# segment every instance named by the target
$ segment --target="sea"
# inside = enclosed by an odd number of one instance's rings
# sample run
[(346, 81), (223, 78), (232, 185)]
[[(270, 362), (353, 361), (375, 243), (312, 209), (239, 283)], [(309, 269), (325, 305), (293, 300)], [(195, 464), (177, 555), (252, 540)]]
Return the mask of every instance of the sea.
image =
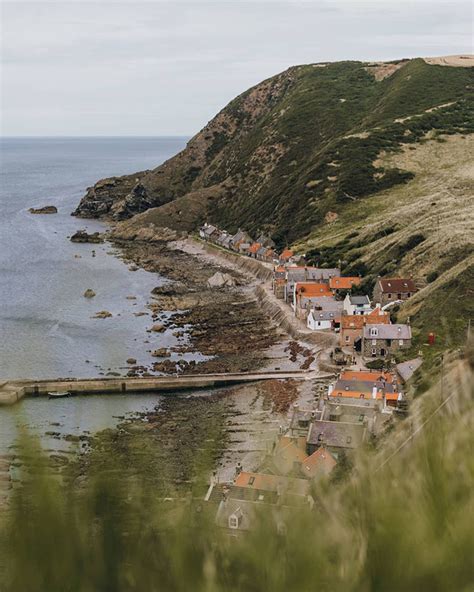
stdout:
[[(136, 358), (138, 364), (150, 364), (150, 344), (145, 343), (146, 328), (150, 323), (150, 316), (134, 316), (136, 312), (144, 311), (151, 290), (165, 281), (156, 274), (141, 270), (133, 271), (115, 254), (110, 244), (79, 244), (70, 242), (69, 237), (79, 229), (104, 232), (108, 227), (100, 221), (79, 219), (71, 215), (87, 188), (102, 178), (154, 168), (185, 147), (187, 137), (111, 138), (22, 138), (1, 138), (0, 150), (0, 380), (22, 378), (89, 377), (112, 372), (123, 374), (127, 371), (126, 359)], [(77, 429), (108, 427), (116, 414), (137, 410), (153, 403), (153, 397), (138, 397), (132, 400), (119, 396), (112, 402), (94, 398), (94, 404), (66, 400), (55, 409), (65, 417), (71, 417), (67, 410), (71, 408)], [(44, 400), (30, 400), (20, 405), (23, 415), (40, 423), (54, 420), (55, 410)], [(17, 414), (0, 410), (0, 450), (10, 440)], [(28, 208), (55, 205), (58, 209), (58, 214), (44, 215), (29, 214)], [(154, 337), (153, 348), (172, 345), (174, 338), (168, 332)], [(113, 316), (105, 319), (94, 319), (95, 312), (109, 310)], [(89, 300), (82, 295), (90, 287), (97, 295)], [(102, 409), (105, 413), (93, 413)]]

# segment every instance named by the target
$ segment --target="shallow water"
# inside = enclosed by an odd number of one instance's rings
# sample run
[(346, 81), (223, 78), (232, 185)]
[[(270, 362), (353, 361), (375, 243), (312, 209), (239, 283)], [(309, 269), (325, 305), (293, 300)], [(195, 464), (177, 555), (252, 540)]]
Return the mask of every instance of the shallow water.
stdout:
[[(46, 397), (26, 398), (16, 406), (5, 408), (0, 408), (0, 454), (6, 453), (15, 442), (21, 428), (26, 428), (30, 434), (39, 436), (42, 446), (47, 450), (67, 450), (78, 446), (63, 439), (66, 435), (80, 436), (85, 433), (93, 434), (103, 429), (115, 427), (125, 415), (152, 410), (160, 403), (163, 395), (147, 394), (109, 395), (96, 395), (79, 396), (54, 400), (50, 400)], [(49, 436), (45, 432), (55, 432), (59, 434), (60, 438)]]
[[(73, 244), (67, 238), (81, 227), (91, 231), (107, 229), (101, 222), (78, 219), (70, 216), (86, 188), (102, 177), (124, 174), (156, 166), (184, 147), (185, 138), (115, 138), (5, 139), (1, 142), (0, 222), (0, 379), (22, 377), (96, 376), (99, 370), (125, 372), (126, 358), (135, 357), (140, 365), (152, 362), (148, 350), (177, 343), (170, 331), (150, 338), (151, 344), (144, 344), (145, 329), (152, 323), (149, 316), (135, 317), (133, 313), (143, 310), (150, 290), (164, 281), (157, 275), (141, 270), (131, 272), (123, 262), (110, 254), (110, 245)], [(54, 215), (31, 215), (27, 208), (55, 204), (60, 212)], [(95, 312), (106, 309), (114, 315), (107, 319), (91, 319)], [(92, 288), (97, 294), (95, 298), (87, 299), (82, 296), (87, 288)], [(127, 300), (129, 295), (136, 296), (137, 300)]]

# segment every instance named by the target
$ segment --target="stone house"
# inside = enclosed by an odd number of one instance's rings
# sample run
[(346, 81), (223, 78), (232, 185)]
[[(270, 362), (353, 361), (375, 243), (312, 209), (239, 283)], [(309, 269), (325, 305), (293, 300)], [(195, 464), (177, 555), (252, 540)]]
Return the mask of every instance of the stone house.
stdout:
[(362, 350), (362, 344), (363, 329), (366, 325), (373, 324), (390, 324), (390, 317), (388, 313), (384, 312), (378, 307), (368, 314), (360, 315), (344, 315), (341, 317), (340, 334), (340, 347), (354, 348), (357, 352)]
[(357, 448), (364, 442), (367, 431), (365, 424), (318, 420), (311, 423), (308, 433), (307, 440), (307, 455), (311, 455), (317, 450), (323, 446), (333, 453), (336, 458), (343, 451), (350, 452)]
[(285, 267), (281, 266), (275, 266), (273, 274), (272, 285), (273, 291), (276, 297), (283, 300), (285, 298), (286, 282), (286, 271)]
[(375, 325), (366, 325), (363, 330), (362, 353), (366, 358), (386, 358), (394, 355), (397, 351), (411, 347), (411, 343), (412, 335), (410, 326), (405, 324), (397, 324), (389, 325), (377, 324)]
[(304, 266), (289, 266), (287, 269), (287, 284), (285, 296), (285, 300), (290, 303), (293, 299), (295, 284), (299, 282), (308, 282), (329, 284), (330, 277), (340, 276), (340, 270), (335, 268), (319, 268)]
[(373, 297), (375, 302), (381, 305), (382, 307), (390, 303), (398, 301), (404, 301), (411, 297), (417, 290), (415, 283), (413, 279), (395, 278), (378, 278), (374, 288)]
[(361, 277), (332, 277), (329, 281), (329, 285), (331, 289), (335, 295), (345, 294), (346, 292), (350, 291), (352, 287), (360, 285), (361, 281)]
[(312, 306), (311, 299), (315, 298), (326, 297), (333, 300), (332, 293), (329, 288), (328, 284), (324, 283), (306, 282), (298, 282), (294, 284), (294, 289), (292, 307), (297, 317), (305, 320)]
[(250, 237), (248, 233), (240, 229), (239, 229), (237, 233), (231, 238), (230, 245), (231, 249), (238, 251), (241, 244), (244, 243), (252, 244), (253, 242), (252, 238)]

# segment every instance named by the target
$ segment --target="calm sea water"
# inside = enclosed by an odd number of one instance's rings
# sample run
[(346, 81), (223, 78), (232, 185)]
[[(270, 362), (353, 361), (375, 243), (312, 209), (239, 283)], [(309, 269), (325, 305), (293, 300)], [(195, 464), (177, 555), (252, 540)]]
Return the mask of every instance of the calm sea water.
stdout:
[[(144, 343), (145, 328), (150, 324), (149, 316), (136, 317), (132, 314), (143, 309), (150, 290), (162, 281), (157, 275), (142, 271), (131, 272), (124, 263), (110, 254), (110, 245), (73, 244), (67, 238), (81, 227), (91, 231), (106, 230), (101, 222), (76, 219), (70, 215), (87, 188), (101, 178), (155, 167), (184, 147), (186, 138), (38, 138), (4, 139), (0, 143), (1, 166), (0, 193), (0, 379), (19, 377), (96, 376), (100, 370), (123, 372), (127, 357), (136, 357), (139, 363), (150, 363), (149, 344)], [(27, 208), (55, 204), (60, 212), (55, 215), (31, 215)], [(109, 310), (114, 316), (108, 319), (91, 319), (96, 311)], [(86, 288), (92, 288), (98, 296), (90, 300), (83, 297)], [(161, 346), (173, 339), (165, 334), (159, 337)], [(137, 300), (126, 300), (129, 295), (137, 296)]]

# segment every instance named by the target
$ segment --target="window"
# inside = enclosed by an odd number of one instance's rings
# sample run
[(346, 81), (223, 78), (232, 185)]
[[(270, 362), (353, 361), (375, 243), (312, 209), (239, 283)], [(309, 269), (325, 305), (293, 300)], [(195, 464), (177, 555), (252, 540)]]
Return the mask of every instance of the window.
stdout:
[(347, 436), (346, 442), (348, 443), (346, 444), (350, 444), (352, 442), (352, 438), (351, 436)]
[(360, 414), (359, 417), (359, 422), (363, 422), (364, 418), (364, 414)]
[(377, 352), (376, 348), (372, 348), (371, 352), (372, 356), (376, 356)]
[(403, 346), (404, 342), (404, 340), (400, 339), (399, 342), (399, 346)]
[(370, 336), (375, 337), (378, 335), (378, 329), (375, 327), (371, 327), (370, 330)]
[(236, 515), (232, 515), (230, 516), (229, 517), (229, 528), (234, 529), (238, 529), (239, 525), (239, 521), (237, 516)]
[(253, 485), (255, 481), (255, 477), (253, 476), (252, 475), (249, 479), (248, 483), (249, 485)]
[(349, 343), (350, 341), (350, 336), (348, 335), (346, 335), (345, 338), (346, 343)]
[(366, 398), (365, 397), (365, 394), (361, 393), (359, 398), (362, 399)]
[(402, 295), (400, 292), (397, 296), (399, 300), (402, 299)]
[(392, 298), (392, 294), (390, 292), (388, 295), (389, 300), (390, 299)]
[(378, 343), (377, 342), (374, 338), (372, 341), (372, 345), (374, 346)]

